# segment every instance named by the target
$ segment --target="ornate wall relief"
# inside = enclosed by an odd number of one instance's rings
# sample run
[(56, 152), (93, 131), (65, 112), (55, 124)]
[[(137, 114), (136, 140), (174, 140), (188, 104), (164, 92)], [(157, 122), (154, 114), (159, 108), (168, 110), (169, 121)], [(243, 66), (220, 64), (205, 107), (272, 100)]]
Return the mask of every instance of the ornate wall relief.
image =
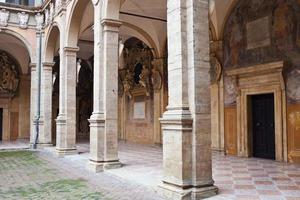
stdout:
[(18, 88), (20, 79), (19, 76), (18, 66), (16, 62), (9, 54), (3, 51), (0, 51), (0, 97), (11, 97), (15, 96), (16, 93)]
[(295, 68), (287, 74), (286, 83), (286, 87), (287, 95), (289, 103), (300, 103), (300, 68)]
[(234, 78), (227, 76), (225, 76), (224, 79), (224, 89), (225, 97), (224, 95), (225, 102), (225, 106), (229, 106), (237, 104), (236, 103), (237, 90), (236, 81)]
[(9, 11), (4, 10), (6, 9), (1, 9), (0, 12), (0, 26), (4, 26), (4, 27), (8, 25), (9, 13)]
[(119, 71), (120, 81), (122, 82), (123, 88), (120, 90), (124, 90), (124, 94), (131, 99), (133, 92), (139, 90), (143, 90), (146, 96), (150, 97), (153, 89), (152, 80), (152, 69), (153, 67), (151, 63), (153, 59), (153, 56), (151, 50), (147, 45), (135, 38), (131, 38), (126, 41), (124, 48), (123, 56), (125, 66)]
[(19, 25), (20, 28), (25, 29), (28, 27), (29, 14), (28, 14), (24, 12), (20, 12), (22, 13), (18, 13)]
[(211, 65), (210, 72), (211, 82), (212, 84), (216, 83), (220, 80), (222, 72), (222, 68), (221, 64), (219, 60), (216, 56), (217, 55), (213, 54), (210, 57), (210, 61)]
[[(162, 78), (159, 71), (157, 70), (153, 61), (153, 57), (152, 50), (144, 43), (136, 38), (129, 38), (124, 44), (122, 66), (119, 66), (119, 117), (120, 115), (119, 124), (119, 135), (121, 139), (125, 139), (132, 142), (145, 143), (154, 144), (154, 103), (155, 91), (160, 91), (162, 84)], [(157, 102), (158, 106), (160, 106), (160, 102)]]

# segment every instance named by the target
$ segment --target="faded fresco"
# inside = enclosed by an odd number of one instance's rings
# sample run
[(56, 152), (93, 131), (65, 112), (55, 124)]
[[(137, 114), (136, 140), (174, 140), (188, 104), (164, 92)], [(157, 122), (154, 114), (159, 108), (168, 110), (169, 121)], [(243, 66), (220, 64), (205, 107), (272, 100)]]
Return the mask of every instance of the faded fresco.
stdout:
[[(288, 103), (300, 103), (300, 53), (300, 1), (294, 0), (270, 0), (266, 1), (258, 0), (243, 0), (238, 3), (232, 13), (229, 17), (224, 32), (224, 69), (241, 67), (283, 60), (285, 64), (284, 73), (286, 84)], [(230, 102), (230, 99), (226, 99), (228, 96), (225, 83), (225, 102)]]

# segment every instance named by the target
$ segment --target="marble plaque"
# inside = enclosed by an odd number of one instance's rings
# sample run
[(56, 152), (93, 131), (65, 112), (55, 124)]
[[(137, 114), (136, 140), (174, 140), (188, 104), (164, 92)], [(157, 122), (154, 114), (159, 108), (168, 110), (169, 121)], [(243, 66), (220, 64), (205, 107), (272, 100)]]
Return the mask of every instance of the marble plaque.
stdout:
[(270, 30), (269, 26), (270, 20), (269, 22), (269, 17), (267, 16), (247, 23), (247, 27), (246, 25), (247, 31), (247, 49), (253, 49), (261, 47), (269, 46), (271, 43)]
[(145, 103), (144, 101), (142, 102), (134, 102), (134, 113), (133, 111), (134, 115), (134, 119), (145, 119)]

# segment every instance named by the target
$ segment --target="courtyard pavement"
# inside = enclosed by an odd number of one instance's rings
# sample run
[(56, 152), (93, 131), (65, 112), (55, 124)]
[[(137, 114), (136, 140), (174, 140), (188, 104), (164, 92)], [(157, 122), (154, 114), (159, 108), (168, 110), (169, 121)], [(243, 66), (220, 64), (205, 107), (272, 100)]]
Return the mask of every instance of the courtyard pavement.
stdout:
[[(53, 146), (37, 152), (38, 158), (47, 164), (52, 169), (57, 171), (53, 174), (45, 173), (45, 177), (41, 177), (40, 179), (46, 181), (48, 176), (49, 181), (59, 181), (63, 178), (70, 180), (82, 180), (86, 185), (86, 189), (80, 188), (73, 193), (80, 196), (80, 191), (89, 196), (83, 199), (96, 199), (98, 194), (104, 199), (139, 200), (158, 200), (163, 199), (159, 194), (159, 190), (158, 186), (161, 182), (162, 176), (162, 148), (157, 146), (151, 146), (119, 142), (119, 157), (124, 166), (122, 168), (109, 170), (96, 174), (87, 170), (86, 166), (88, 162), (89, 152), (89, 143), (81, 143), (77, 144), (79, 154), (67, 156), (63, 158), (57, 158), (54, 153), (55, 149)], [(230, 156), (225, 156), (219, 153), (213, 153), (213, 177), (215, 181), (215, 185), (219, 188), (219, 195), (209, 199), (212, 200), (224, 199), (228, 200), (232, 199), (247, 200), (255, 199), (268, 200), (300, 200), (300, 166), (298, 165), (281, 163), (270, 160), (251, 158), (241, 158)], [(3, 186), (10, 187), (9, 185), (27, 183), (41, 185), (27, 173), (23, 174), (26, 170), (23, 165), (24, 161), (19, 161), (15, 160), (13, 165), (20, 166), (19, 171), (15, 168), (14, 174), (0, 174), (0, 194)], [(28, 171), (34, 173), (34, 169), (38, 168), (34, 168)], [(72, 191), (71, 183), (70, 189)]]

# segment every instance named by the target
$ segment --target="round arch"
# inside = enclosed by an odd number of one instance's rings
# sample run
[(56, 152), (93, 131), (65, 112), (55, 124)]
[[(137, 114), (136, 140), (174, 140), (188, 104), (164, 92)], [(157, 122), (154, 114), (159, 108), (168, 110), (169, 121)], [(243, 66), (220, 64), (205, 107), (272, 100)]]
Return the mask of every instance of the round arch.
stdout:
[(30, 62), (34, 63), (36, 60), (35, 54), (33, 53), (33, 49), (34, 49), (28, 40), (23, 36), (17, 32), (14, 31), (9, 29), (2, 29), (0, 33), (2, 34), (6, 34), (12, 36), (19, 41), (24, 45), (28, 53), (29, 58)]
[(150, 46), (148, 47), (153, 47), (154, 49), (154, 56), (157, 57), (161, 54), (157, 46), (152, 38), (147, 32), (140, 28), (134, 25), (127, 22), (122, 22), (122, 26), (128, 27), (129, 28), (135, 31), (144, 37), (142, 38), (137, 36), (133, 36), (136, 37), (147, 44), (148, 45)]
[(236, 6), (239, 1), (240, 0), (231, 0), (229, 7), (226, 13), (223, 21), (222, 22), (222, 23), (219, 35), (220, 39), (223, 39), (225, 27), (229, 17), (230, 17), (230, 15)]
[(61, 32), (59, 27), (58, 24), (54, 23), (49, 29), (46, 39), (44, 51), (45, 55), (44, 57), (46, 62), (53, 62), (53, 59), (55, 55), (55, 50), (57, 46), (57, 42), (60, 43), (60, 34)]
[(84, 13), (86, 7), (89, 3), (93, 3), (92, 2), (91, 0), (75, 0), (73, 4), (71, 9), (70, 16), (68, 17), (66, 33), (67, 44), (66, 45), (70, 47), (77, 47), (77, 43), (79, 38), (80, 26), (82, 17)]

